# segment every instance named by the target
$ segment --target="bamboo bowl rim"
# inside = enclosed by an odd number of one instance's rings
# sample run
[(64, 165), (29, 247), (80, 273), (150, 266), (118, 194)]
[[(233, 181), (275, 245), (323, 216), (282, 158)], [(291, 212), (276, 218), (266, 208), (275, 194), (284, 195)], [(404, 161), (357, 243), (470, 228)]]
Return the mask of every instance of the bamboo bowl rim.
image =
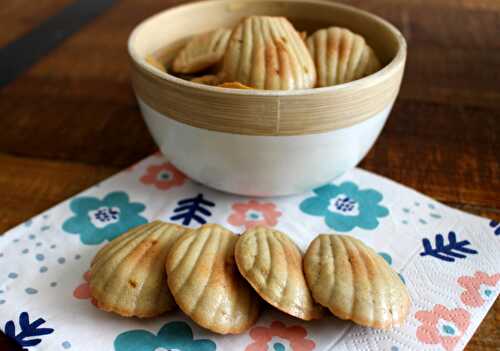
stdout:
[[(407, 45), (404, 37), (400, 31), (393, 25), (384, 19), (374, 14), (356, 7), (339, 3), (332, 1), (320, 0), (270, 0), (276, 2), (289, 2), (304, 3), (326, 5), (339, 8), (353, 12), (357, 15), (366, 17), (386, 27), (393, 35), (398, 44), (398, 49), (396, 54), (393, 59), (380, 70), (372, 74), (357, 80), (350, 82), (327, 87), (291, 90), (264, 90), (256, 89), (246, 90), (211, 86), (192, 82), (175, 76), (169, 73), (161, 71), (151, 66), (146, 60), (135, 48), (136, 38), (143, 27), (154, 21), (159, 17), (164, 15), (168, 12), (172, 15), (178, 12), (206, 3), (227, 2), (227, 0), (203, 0), (191, 3), (175, 6), (159, 12), (145, 19), (135, 26), (128, 39), (128, 52), (133, 61), (142, 68), (157, 78), (192, 89), (229, 95), (240, 95), (266, 97), (303, 96), (335, 92), (373, 84), (389, 75), (399, 69), (400, 65), (404, 65), (406, 58)], [(268, 2), (269, 0), (237, 0), (245, 3), (257, 2)]]

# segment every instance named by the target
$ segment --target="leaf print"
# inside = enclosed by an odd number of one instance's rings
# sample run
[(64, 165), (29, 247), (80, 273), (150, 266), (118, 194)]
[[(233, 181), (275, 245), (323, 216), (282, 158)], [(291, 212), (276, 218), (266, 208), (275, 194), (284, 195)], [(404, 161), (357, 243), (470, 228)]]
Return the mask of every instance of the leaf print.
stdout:
[(420, 253), (421, 256), (431, 256), (446, 262), (454, 262), (456, 258), (463, 259), (467, 257), (467, 254), (477, 254), (478, 252), (471, 248), (465, 247), (470, 245), (469, 240), (457, 241), (456, 233), (452, 231), (448, 233), (448, 244), (445, 244), (443, 234), (437, 234), (435, 238), (435, 248), (433, 248), (430, 240), (426, 238), (422, 240), (424, 252)]
[(174, 213), (178, 213), (169, 218), (173, 221), (182, 220), (182, 225), (189, 225), (193, 219), (200, 224), (205, 224), (206, 222), (204, 216), (208, 217), (213, 214), (205, 207), (215, 207), (215, 203), (205, 199), (201, 193), (196, 196), (197, 197), (184, 199), (178, 202), (178, 207), (174, 211)]
[(40, 318), (30, 323), (29, 318), (28, 312), (22, 312), (19, 317), (19, 322), (20, 332), (16, 335), (16, 329), (14, 321), (8, 321), (5, 326), (4, 330), (6, 335), (16, 341), (19, 345), (23, 347), (23, 350), (27, 350), (25, 347), (35, 346), (41, 343), (43, 339), (37, 338), (32, 338), (34, 337), (47, 335), (53, 333), (54, 329), (50, 328), (40, 328), (40, 326), (46, 322), (44, 319)]

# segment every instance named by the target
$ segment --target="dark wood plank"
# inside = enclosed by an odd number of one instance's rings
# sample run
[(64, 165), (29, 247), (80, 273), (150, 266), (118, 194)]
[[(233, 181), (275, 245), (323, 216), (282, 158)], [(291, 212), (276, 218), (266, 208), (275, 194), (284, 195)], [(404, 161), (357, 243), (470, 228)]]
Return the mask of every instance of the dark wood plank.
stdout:
[(361, 166), (418, 190), (441, 201), (468, 204), (500, 209), (500, 160), (498, 150), (498, 121), (500, 117), (500, 111), (432, 104), (413, 103), (398, 101), (386, 127), (379, 140)]
[(115, 0), (79, 0), (73, 2), (48, 18), (22, 36), (15, 39), (3, 47), (0, 47), (0, 87), (10, 84), (42, 58), (44, 57), (75, 33), (98, 16), (101, 15), (114, 4)]
[(39, 0), (35, 1), (29, 0), (17, 0), (13, 1), (3, 1), (0, 7), (0, 23), (2, 23), (2, 28), (7, 28), (9, 29), (0, 31), (0, 47), (5, 45), (24, 34), (51, 16), (71, 2), (71, 0)]
[(116, 173), (119, 169), (111, 167), (97, 166), (64, 162), (19, 158), (6, 155), (0, 153), (1, 170), (0, 175), (0, 207), (2, 211), (0, 218), (0, 234), (73, 195)]

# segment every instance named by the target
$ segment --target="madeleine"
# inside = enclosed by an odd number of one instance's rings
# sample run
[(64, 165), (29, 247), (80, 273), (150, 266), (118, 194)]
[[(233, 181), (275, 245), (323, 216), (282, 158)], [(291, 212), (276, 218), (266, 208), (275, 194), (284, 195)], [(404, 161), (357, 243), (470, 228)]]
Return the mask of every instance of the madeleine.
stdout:
[(316, 70), (311, 56), (302, 38), (289, 21), (283, 17), (253, 16), (245, 19), (234, 29), (225, 54), (222, 74), (225, 82), (239, 82), (245, 85), (256, 89), (279, 90), (288, 90), (313, 88), (316, 83)]
[(373, 50), (366, 42), (362, 36), (356, 34), (345, 28), (335, 27), (331, 27), (317, 31), (307, 39), (307, 46), (312, 56), (316, 66), (317, 74), (317, 87), (325, 87), (350, 82), (371, 74), (377, 71), (381, 68), (380, 62)]

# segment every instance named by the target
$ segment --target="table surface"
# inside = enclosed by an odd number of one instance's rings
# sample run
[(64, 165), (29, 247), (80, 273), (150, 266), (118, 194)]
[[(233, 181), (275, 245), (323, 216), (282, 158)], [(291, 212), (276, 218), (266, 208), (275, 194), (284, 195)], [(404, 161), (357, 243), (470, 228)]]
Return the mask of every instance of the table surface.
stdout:
[[(362, 163), (362, 167), (413, 188), (453, 207), (500, 221), (499, 127), (500, 111), (500, 92), (498, 80), (500, 76), (500, 2), (496, 0), (356, 0), (350, 3), (383, 16), (401, 29), (408, 41), (409, 51), (407, 67), (402, 89), (391, 116), (378, 142)], [(115, 2), (109, 10), (95, 18), (33, 65), (15, 80), (0, 89), (0, 229), (1, 233), (154, 152), (155, 146), (142, 120), (130, 86), (126, 40), (133, 27), (141, 20), (165, 8), (184, 1), (154, 0), (123, 0)], [(25, 35), (69, 4), (72, 0), (10, 0), (0, 8), (0, 48)], [(499, 350), (500, 346), (500, 300), (498, 300), (467, 347), (471, 351)]]

